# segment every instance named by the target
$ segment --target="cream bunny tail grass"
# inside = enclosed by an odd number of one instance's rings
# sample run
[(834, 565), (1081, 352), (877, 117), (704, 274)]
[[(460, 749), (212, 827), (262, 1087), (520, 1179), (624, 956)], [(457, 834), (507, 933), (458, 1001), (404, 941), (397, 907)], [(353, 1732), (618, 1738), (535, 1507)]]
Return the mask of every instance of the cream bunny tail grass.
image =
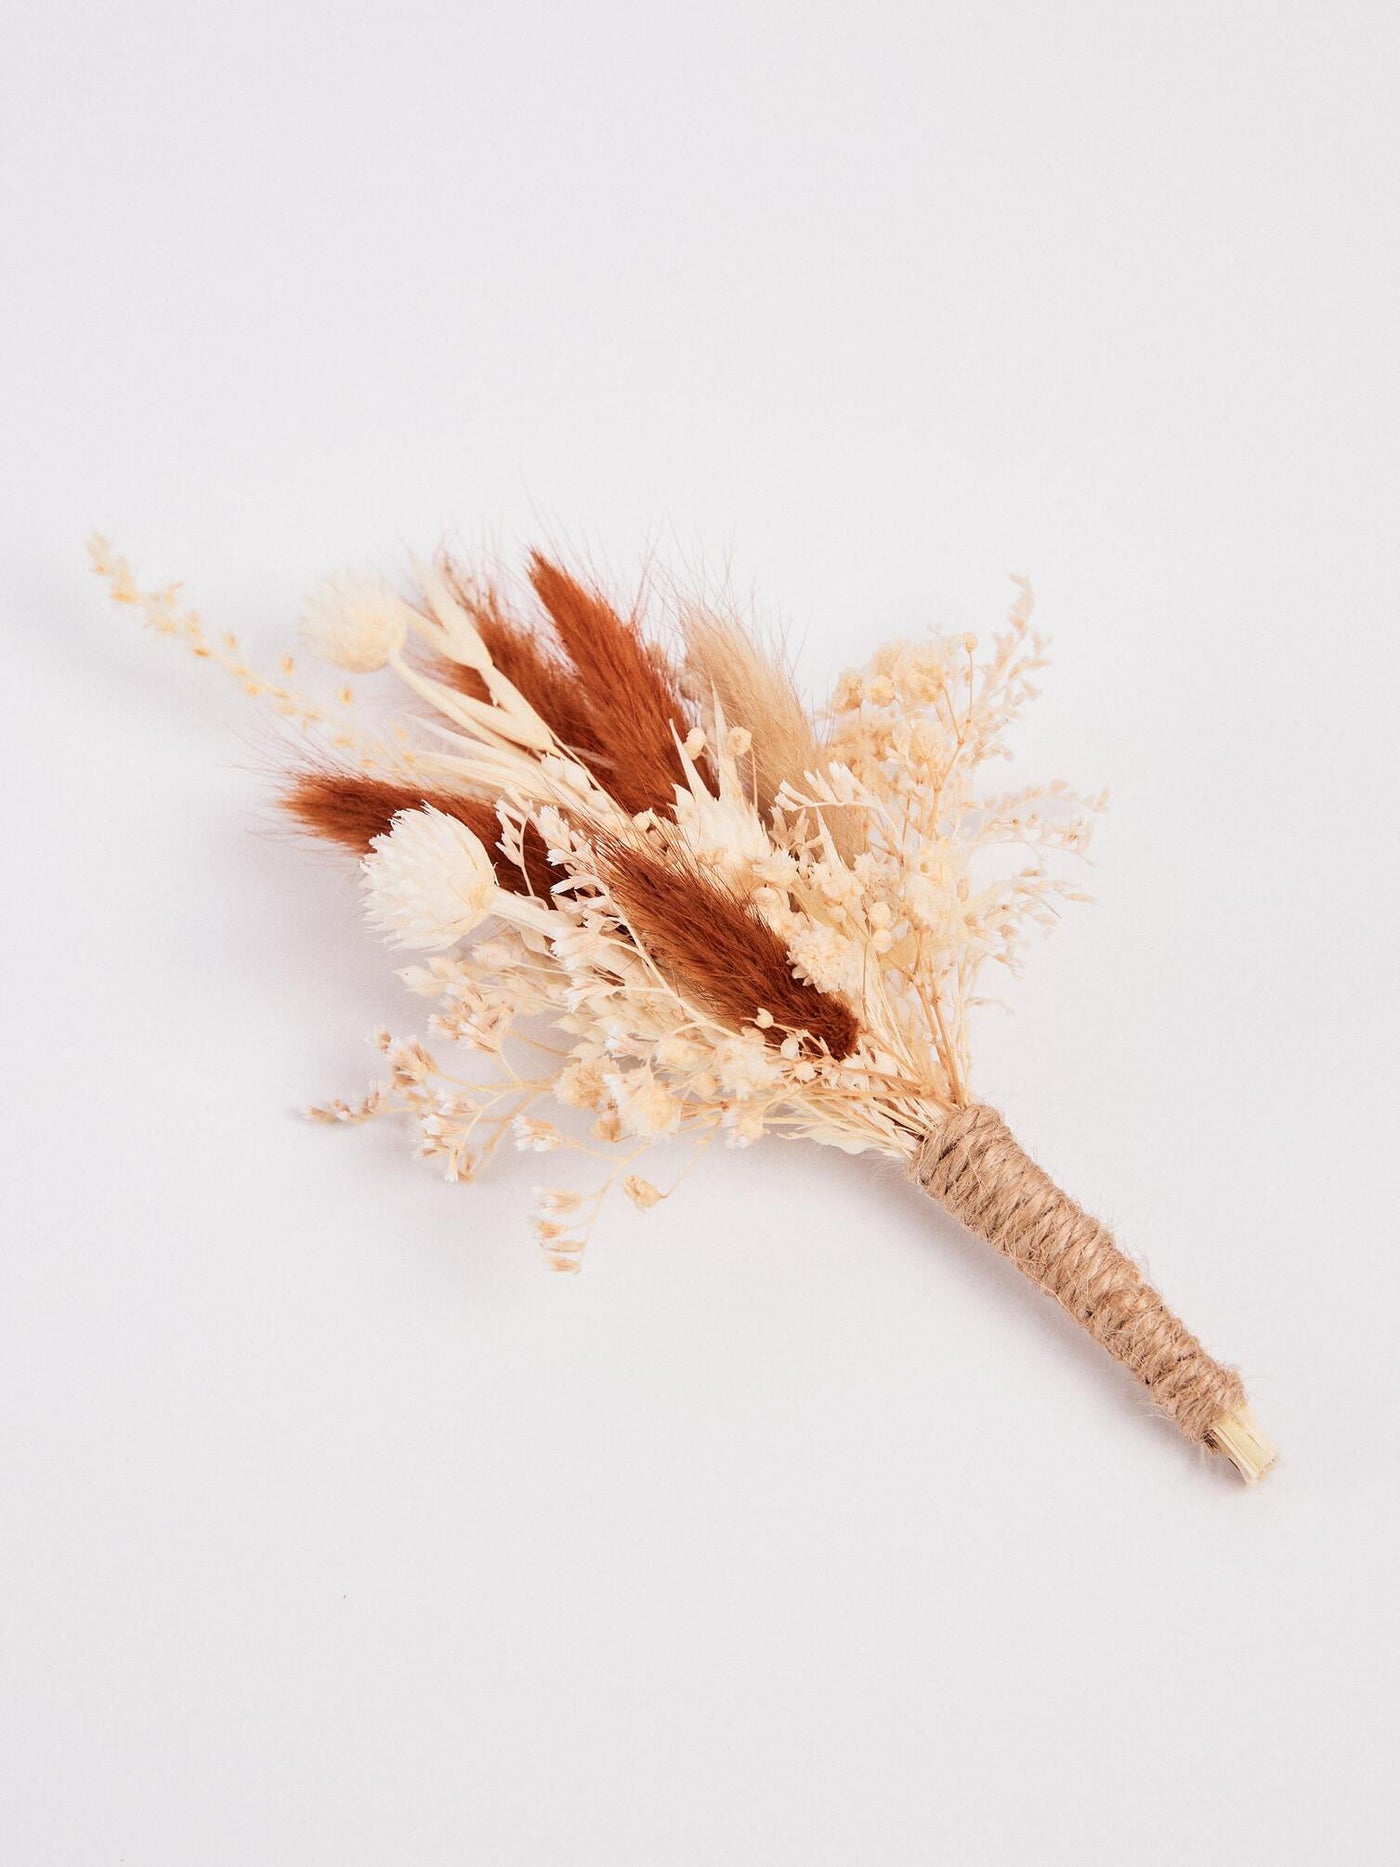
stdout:
[(1057, 782), (1003, 790), (987, 782), (1044, 661), (1025, 584), (986, 645), (964, 633), (889, 644), (840, 679), (823, 718), (803, 707), (788, 669), (730, 617), (684, 607), (673, 620), (680, 660), (645, 632), (639, 610), (540, 554), (529, 559), (525, 605), (508, 601), (492, 578), (447, 562), (420, 564), (403, 590), (372, 573), (325, 581), (303, 610), (302, 640), (323, 663), (377, 683), (397, 706), (362, 705), (350, 687), (304, 689), (290, 653), (270, 673), (254, 669), (232, 635), (211, 635), (175, 587), (143, 592), (125, 561), (99, 539), (91, 553), (114, 598), (228, 673), (300, 735), (281, 789), (290, 822), (360, 863), (368, 923), (392, 945), (417, 956), (400, 977), (432, 1004), (426, 1040), (377, 1035), (386, 1074), (365, 1096), (312, 1110), (318, 1120), (347, 1124), (397, 1111), (450, 1181), (472, 1180), (502, 1145), (605, 1164), (591, 1187), (561, 1173), (535, 1193), (531, 1227), (549, 1266), (573, 1274), (611, 1189), (648, 1211), (668, 1196), (638, 1165), (659, 1140), (743, 1146), (771, 1137), (884, 1155), (1068, 1311), (1145, 1389), (1185, 1436), (1257, 1479), (1273, 1461), (1235, 1373), (1210, 1357), (1107, 1234), (1045, 1176), (973, 1088), (970, 1022), (989, 972), (1017, 973), (1030, 936), (1057, 921), (1101, 803)]
[[(788, 667), (776, 653), (766, 652), (742, 626), (710, 609), (694, 605), (682, 613), (681, 623), (685, 644), (685, 671), (692, 691), (730, 722), (742, 722), (750, 733), (754, 799), (761, 813), (770, 814), (785, 783), (814, 773), (829, 778), (827, 757), (810, 714), (800, 698)], [(855, 812), (834, 810), (823, 817), (842, 856), (849, 862), (861, 848), (862, 826)]]

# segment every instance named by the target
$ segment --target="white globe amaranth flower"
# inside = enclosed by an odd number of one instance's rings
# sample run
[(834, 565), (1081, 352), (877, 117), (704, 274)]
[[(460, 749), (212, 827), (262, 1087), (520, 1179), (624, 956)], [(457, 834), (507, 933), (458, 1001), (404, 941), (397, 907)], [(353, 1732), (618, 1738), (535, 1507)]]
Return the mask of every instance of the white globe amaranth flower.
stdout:
[(362, 863), (367, 893), (366, 912), (372, 924), (399, 946), (441, 951), (462, 939), (496, 908), (499, 891), (493, 864), (485, 846), (462, 822), (430, 806), (398, 813), (389, 832), (374, 839), (373, 852)]
[(412, 611), (383, 578), (370, 573), (344, 573), (329, 577), (313, 590), (302, 608), (300, 636), (313, 654), (334, 666), (359, 674), (381, 670), (405, 642)]

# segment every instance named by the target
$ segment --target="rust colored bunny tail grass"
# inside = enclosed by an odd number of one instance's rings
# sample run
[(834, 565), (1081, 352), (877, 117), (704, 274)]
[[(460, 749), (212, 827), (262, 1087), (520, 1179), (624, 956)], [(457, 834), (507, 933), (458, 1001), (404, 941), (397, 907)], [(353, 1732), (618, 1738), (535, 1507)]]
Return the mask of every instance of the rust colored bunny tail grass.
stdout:
[(758, 1024), (771, 1044), (795, 1036), (839, 1061), (854, 1052), (860, 1030), (852, 1009), (840, 999), (794, 977), (785, 944), (755, 912), (689, 862), (660, 859), (639, 848), (614, 843), (601, 852), (608, 893), (624, 913), (631, 931), (662, 973), (674, 979), (684, 994), (736, 1032)]
[[(673, 816), (675, 787), (686, 785), (686, 776), (675, 740), (685, 740), (689, 727), (684, 703), (657, 655), (632, 623), (623, 619), (601, 594), (589, 589), (538, 552), (531, 559), (530, 580), (577, 675), (597, 737), (611, 764), (600, 779), (620, 806), (631, 815), (650, 809), (663, 816)], [(714, 777), (703, 758), (696, 763), (708, 782)]]
[(360, 857), (369, 854), (375, 839), (388, 833), (399, 812), (430, 807), (466, 826), (487, 849), (500, 886), (510, 892), (547, 898), (556, 875), (549, 866), (544, 840), (536, 827), (527, 823), (522, 841), (523, 868), (499, 848), (501, 827), (494, 805), (448, 792), (329, 769), (314, 769), (295, 774), (285, 782), (280, 801), (283, 809), (305, 830)]
[[(539, 633), (510, 614), (496, 589), (479, 587), (448, 560), (442, 568), (450, 590), (477, 626), (495, 667), (507, 677), (552, 729), (560, 743), (605, 783), (602, 741), (589, 713), (586, 695), (574, 671)], [(489, 698), (485, 681), (476, 669), (445, 659), (434, 664), (435, 676), (481, 702)]]

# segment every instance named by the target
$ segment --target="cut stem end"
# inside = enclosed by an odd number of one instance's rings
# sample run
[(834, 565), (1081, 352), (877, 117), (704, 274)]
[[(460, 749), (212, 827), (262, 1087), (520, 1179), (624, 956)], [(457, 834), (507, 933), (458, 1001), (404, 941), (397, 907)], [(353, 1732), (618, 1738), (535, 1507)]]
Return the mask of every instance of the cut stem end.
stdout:
[(1247, 1483), (1252, 1484), (1264, 1478), (1277, 1462), (1277, 1450), (1256, 1422), (1251, 1407), (1247, 1403), (1222, 1417), (1209, 1429), (1208, 1442), (1212, 1448), (1228, 1457)]

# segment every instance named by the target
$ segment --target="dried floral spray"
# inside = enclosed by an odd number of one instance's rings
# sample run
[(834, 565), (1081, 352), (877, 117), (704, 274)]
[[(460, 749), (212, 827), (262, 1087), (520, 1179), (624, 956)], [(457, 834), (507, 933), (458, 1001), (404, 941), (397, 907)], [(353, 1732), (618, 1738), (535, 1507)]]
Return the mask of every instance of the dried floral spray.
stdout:
[[(604, 1198), (614, 1185), (644, 1211), (665, 1197), (636, 1163), (663, 1136), (744, 1146), (769, 1135), (885, 1155), (1061, 1302), (1151, 1393), (1189, 1438), (1227, 1456), (1251, 1480), (1273, 1462), (1235, 1373), (1211, 1359), (1109, 1237), (1039, 1170), (970, 1087), (969, 1017), (988, 966), (1017, 971), (1026, 937), (1076, 894), (1063, 861), (1084, 852), (1099, 804), (1059, 784), (999, 791), (986, 781), (1044, 660), (1027, 584), (985, 649), (967, 634), (888, 644), (839, 680), (825, 719), (813, 720), (782, 661), (725, 610), (693, 605), (678, 614), (679, 654), (669, 656), (595, 586), (536, 554), (525, 607), (446, 559), (419, 567), (410, 597), (375, 575), (333, 577), (305, 605), (302, 638), (317, 657), (352, 674), (393, 676), (407, 706), (380, 728), (365, 726), (347, 690), (329, 707), (299, 693), (290, 656), (272, 677), (251, 670), (232, 635), (211, 639), (175, 588), (143, 593), (124, 560), (95, 539), (91, 557), (113, 597), (224, 669), (303, 734), (282, 801), (299, 825), (360, 857), (369, 922), (393, 945), (419, 956), (400, 976), (433, 1004), (427, 1044), (379, 1033), (387, 1074), (364, 1099), (314, 1109), (319, 1120), (350, 1123), (401, 1110), (450, 1181), (472, 1179), (500, 1145), (604, 1158), (600, 1185), (551, 1185), (535, 1194), (532, 1230), (553, 1269), (575, 1273)], [(487, 1077), (452, 1062), (463, 1046), (491, 1059)]]

